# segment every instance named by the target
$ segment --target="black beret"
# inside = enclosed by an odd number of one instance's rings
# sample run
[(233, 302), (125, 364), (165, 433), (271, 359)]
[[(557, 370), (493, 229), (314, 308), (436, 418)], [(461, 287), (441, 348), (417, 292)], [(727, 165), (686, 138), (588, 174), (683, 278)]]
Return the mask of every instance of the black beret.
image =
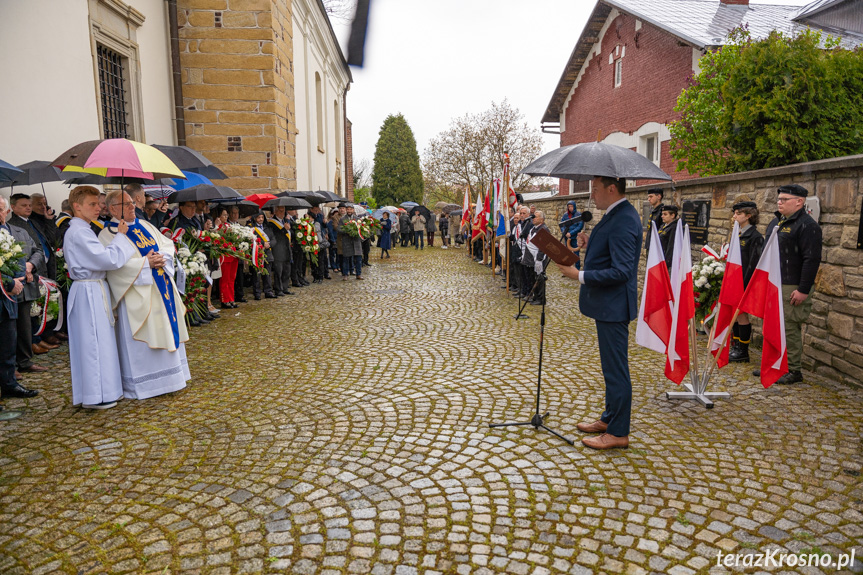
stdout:
[(808, 190), (802, 186), (795, 184), (791, 184), (778, 187), (778, 193), (783, 193), (792, 195), (804, 198), (808, 196)]
[(338, 208), (347, 208), (349, 205), (350, 204), (343, 202), (341, 202), (338, 204)]
[(679, 211), (677, 206), (672, 204), (663, 204), (661, 207), (661, 211), (667, 211), (675, 214), (676, 215)]
[(647, 195), (654, 194), (661, 196), (659, 197), (664, 197), (664, 192), (662, 188), (652, 188), (647, 191)]
[(745, 208), (757, 208), (756, 203), (751, 201), (743, 201), (736, 203), (732, 206), (732, 210), (735, 211), (741, 210)]

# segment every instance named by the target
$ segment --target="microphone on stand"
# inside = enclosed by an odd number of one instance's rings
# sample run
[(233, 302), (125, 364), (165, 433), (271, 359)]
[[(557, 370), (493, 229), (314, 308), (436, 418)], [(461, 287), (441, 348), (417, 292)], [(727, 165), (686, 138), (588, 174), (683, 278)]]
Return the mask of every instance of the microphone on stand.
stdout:
[(592, 221), (593, 217), (592, 213), (589, 211), (585, 211), (580, 214), (569, 219), (559, 222), (559, 227), (562, 232), (567, 227), (571, 224), (581, 222), (588, 222)]

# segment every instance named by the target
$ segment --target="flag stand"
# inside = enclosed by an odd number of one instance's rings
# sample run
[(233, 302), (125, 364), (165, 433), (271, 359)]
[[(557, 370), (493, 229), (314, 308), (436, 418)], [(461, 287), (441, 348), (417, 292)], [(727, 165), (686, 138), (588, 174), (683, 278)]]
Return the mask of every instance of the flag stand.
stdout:
[[(570, 445), (574, 445), (573, 441), (556, 432), (545, 425), (545, 419), (549, 416), (550, 412), (544, 414), (540, 414), (541, 383), (545, 320), (545, 312), (546, 298), (543, 294), (540, 323), (539, 354), (536, 396), (535, 412), (530, 421), (489, 424), (490, 428), (510, 427), (519, 426), (532, 426), (537, 430), (542, 429), (561, 439)], [(544, 271), (538, 277), (532, 289), (531, 294), (541, 280), (546, 280)]]
[[(690, 321), (690, 329), (691, 351), (694, 359), (693, 364), (693, 368), (690, 374), (692, 379), (692, 384), (683, 384), (688, 391), (684, 392), (666, 392), (666, 400), (695, 400), (702, 404), (706, 409), (712, 409), (714, 406), (713, 399), (731, 399), (731, 394), (727, 392), (707, 392), (706, 390), (716, 362), (713, 362), (710, 369), (705, 372), (703, 377), (699, 379), (698, 372), (698, 359), (696, 341), (696, 330), (694, 317)], [(714, 324), (711, 330), (709, 346), (712, 341), (714, 334), (714, 329), (716, 324), (714, 319)]]

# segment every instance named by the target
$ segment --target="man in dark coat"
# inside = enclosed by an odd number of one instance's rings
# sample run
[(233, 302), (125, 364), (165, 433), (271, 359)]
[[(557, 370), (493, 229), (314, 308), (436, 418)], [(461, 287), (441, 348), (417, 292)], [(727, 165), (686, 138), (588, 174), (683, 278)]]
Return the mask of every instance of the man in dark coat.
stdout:
[(274, 209), (274, 216), (267, 221), (267, 235), (269, 236), (274, 260), (273, 267), (273, 286), (276, 296), (293, 295), (289, 288), (291, 284), (292, 256), (291, 228), (290, 223), (286, 217), (286, 207), (277, 205)]
[(171, 222), (169, 227), (175, 231), (179, 228), (189, 231), (199, 231), (203, 230), (201, 221), (196, 216), (196, 212), (197, 206), (195, 201), (188, 201), (179, 203), (179, 212), (176, 217)]
[(578, 235), (578, 248), (586, 251), (582, 270), (557, 264), (566, 277), (578, 280), (581, 285), (579, 307), (582, 314), (595, 320), (602, 372), (604, 376), (606, 393), (605, 410), (599, 419), (591, 423), (578, 423), (577, 428), (584, 433), (603, 433), (597, 437), (587, 437), (582, 440), (583, 444), (594, 449), (626, 448), (629, 444), (632, 392), (628, 355), (629, 323), (637, 316), (637, 279), (643, 227), (638, 211), (625, 199), (626, 180), (603, 177), (594, 177), (591, 195), (598, 209), (605, 210), (604, 216), (593, 228), (589, 237), (583, 232)]
[(767, 227), (767, 239), (777, 229), (784, 308), (785, 332), (789, 371), (778, 380), (779, 385), (803, 382), (801, 367), (803, 346), (802, 337), (802, 327), (808, 319), (812, 305), (812, 292), (822, 256), (822, 230), (816, 221), (806, 212), (805, 201), (809, 190), (797, 184), (779, 186), (776, 216)]
[(345, 214), (339, 221), (337, 232), (341, 238), (342, 254), (343, 258), (341, 268), (343, 281), (347, 281), (350, 274), (354, 272), (357, 280), (363, 280), (362, 273), (362, 240), (358, 237), (353, 237), (343, 231), (345, 226), (349, 221), (353, 221), (358, 219), (354, 213), (353, 205), (347, 205)]
[(408, 214), (406, 212), (399, 215), (399, 227), (400, 231), (401, 247), (406, 247), (409, 243), (413, 234), (413, 232)]
[[(18, 278), (13, 278), (15, 284), (22, 284), (22, 289), (17, 292), (15, 310), (10, 306), (4, 312), (7, 321), (15, 320), (15, 337), (5, 341), (1, 345), (15, 345), (15, 362), (20, 372), (38, 372), (47, 371), (47, 368), (33, 364), (32, 357), (34, 352), (32, 344), (32, 327), (30, 313), (32, 302), (39, 298), (38, 271), (44, 263), (42, 252), (34, 243), (26, 230), (8, 223), (9, 208), (4, 197), (0, 196), (0, 227), (12, 235), (15, 240), (23, 243), (23, 256), (20, 261), (22, 268)], [(11, 387), (1, 389), (3, 396), (20, 397), (33, 397), (38, 393), (26, 389), (22, 392), (14, 387), (19, 384), (6, 381), (2, 383)], [(8, 278), (4, 278), (4, 290)], [(6, 296), (0, 296), (4, 301)], [(6, 331), (10, 330), (7, 324)], [(13, 381), (15, 381), (13, 368)]]
[(291, 286), (301, 288), (311, 284), (305, 279), (306, 263), (306, 257), (298, 238), (299, 229), (297, 224), (298, 218), (298, 213), (296, 209), (292, 210), (287, 210), (288, 220), (290, 227), (292, 238), (291, 248), (292, 250), (292, 264), (290, 274), (292, 282)]
[(658, 231), (663, 225), (661, 214), (664, 194), (662, 188), (653, 188), (648, 190), (647, 199), (648, 203), (651, 207), (651, 212), (645, 225), (647, 232), (645, 243), (645, 251), (649, 251), (650, 246), (651, 234), (650, 230), (651, 224), (655, 224)]

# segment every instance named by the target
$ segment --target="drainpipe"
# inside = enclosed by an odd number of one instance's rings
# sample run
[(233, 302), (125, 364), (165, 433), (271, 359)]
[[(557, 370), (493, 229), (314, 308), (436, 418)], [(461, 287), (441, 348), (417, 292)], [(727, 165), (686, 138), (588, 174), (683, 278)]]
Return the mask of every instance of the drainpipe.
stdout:
[[(348, 178), (347, 162), (348, 160), (348, 140), (347, 117), (346, 106), (347, 108), (347, 95), (349, 88), (349, 83), (345, 88), (343, 94), (343, 157), (345, 161), (344, 171), (345, 169), (345, 196), (349, 201), (353, 201), (353, 189), (351, 189), (351, 197), (348, 196), (348, 187), (353, 185), (352, 177), (349, 185)], [(351, 165), (351, 177), (353, 168)], [(351, 153), (351, 163), (353, 158)]]
[(177, 8), (177, 0), (167, 0), (170, 37), (170, 45), (174, 100), (177, 145), (182, 146), (186, 145), (186, 137), (184, 111), (184, 105), (179, 46)]

